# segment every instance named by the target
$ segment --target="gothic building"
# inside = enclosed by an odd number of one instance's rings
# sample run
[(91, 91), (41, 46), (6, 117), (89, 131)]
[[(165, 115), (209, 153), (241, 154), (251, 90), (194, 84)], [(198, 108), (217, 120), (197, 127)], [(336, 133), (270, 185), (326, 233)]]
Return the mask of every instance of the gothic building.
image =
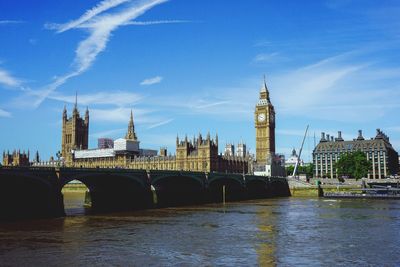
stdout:
[(254, 116), (255, 120), (256, 136), (256, 160), (258, 165), (262, 165), (271, 164), (272, 159), (274, 158), (275, 150), (275, 114), (274, 107), (270, 100), (269, 93), (264, 76), (264, 81), (260, 91), (258, 103), (256, 104)]
[(7, 151), (6, 153), (4, 150), (3, 155), (3, 163), (1, 163), (5, 166), (30, 166), (29, 157), (29, 151), (26, 153), (19, 150), (14, 150), (11, 154)]
[(72, 160), (71, 155), (72, 157), (71, 151), (76, 150), (81, 150), (88, 149), (89, 122), (89, 110), (86, 108), (85, 117), (81, 119), (79, 112), (77, 108), (77, 100), (76, 100), (72, 114), (72, 116), (68, 119), (66, 107), (64, 107), (62, 119), (62, 146), (61, 150), (62, 156), (68, 165)]
[(133, 116), (131, 112), (131, 117), (128, 126), (127, 134), (122, 138), (115, 140), (114, 144), (114, 148), (98, 149), (82, 149), (71, 150), (70, 155), (71, 161), (65, 161), (66, 165), (72, 167), (82, 167), (121, 168), (141, 169), (152, 170), (174, 170), (193, 171), (210, 172), (214, 171), (236, 173), (248, 173), (248, 157), (226, 156), (218, 155), (218, 135), (213, 140), (208, 133), (204, 139), (201, 134), (191, 140), (186, 137), (181, 141), (177, 136), (176, 143), (176, 156), (167, 155), (167, 148), (160, 148), (160, 156), (155, 153), (150, 153), (148, 149), (141, 149), (134, 128)]

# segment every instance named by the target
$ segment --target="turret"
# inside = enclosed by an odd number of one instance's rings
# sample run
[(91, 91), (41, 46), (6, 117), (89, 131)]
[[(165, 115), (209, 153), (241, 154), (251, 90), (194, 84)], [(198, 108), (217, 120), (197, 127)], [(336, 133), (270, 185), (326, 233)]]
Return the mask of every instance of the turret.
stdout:
[(357, 140), (364, 140), (364, 138), (362, 134), (362, 130), (358, 130), (358, 135)]
[(64, 105), (63, 116), (63, 122), (64, 124), (67, 120), (67, 112), (66, 105)]
[(133, 114), (132, 110), (131, 109), (130, 120), (128, 126), (127, 134), (126, 134), (125, 138), (131, 140), (137, 140), (137, 137), (134, 129)]
[(267, 101), (267, 103), (271, 103), (270, 102), (269, 92), (266, 84), (266, 78), (264, 74), (264, 77), (262, 85), (260, 91), (260, 99), (268, 100)]
[(321, 136), (320, 142), (326, 142), (325, 135), (324, 131), (323, 133), (322, 131)]
[(35, 158), (35, 162), (40, 162), (39, 152), (37, 151), (36, 150)]
[(342, 137), (342, 132), (340, 131), (338, 131), (338, 138), (337, 136), (336, 141), (344, 141), (344, 139)]
[(77, 93), (76, 91), (76, 95), (74, 107), (72, 116), (75, 117), (79, 115), (78, 109), (77, 106)]
[(89, 124), (89, 112), (88, 107), (86, 107), (85, 116), (85, 124)]

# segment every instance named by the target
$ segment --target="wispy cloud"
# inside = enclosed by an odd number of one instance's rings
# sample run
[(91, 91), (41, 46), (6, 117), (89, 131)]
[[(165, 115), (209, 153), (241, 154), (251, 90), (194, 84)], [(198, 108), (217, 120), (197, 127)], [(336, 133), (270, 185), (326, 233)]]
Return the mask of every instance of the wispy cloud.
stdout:
[(189, 23), (193, 21), (185, 20), (157, 20), (155, 21), (130, 21), (124, 24), (125, 25), (145, 26), (151, 25), (166, 24), (184, 23)]
[(58, 34), (59, 33), (75, 28), (83, 23), (84, 23), (88, 21), (97, 15), (108, 10), (109, 9), (113, 8), (126, 2), (128, 2), (131, 0), (106, 0), (102, 1), (94, 7), (86, 11), (82, 16), (77, 19), (64, 24), (46, 24), (45, 27), (49, 29), (56, 29)]
[(0, 25), (12, 24), (16, 24), (25, 23), (24, 21), (18, 20), (0, 20)]
[(167, 124), (173, 121), (173, 119), (167, 119), (169, 120), (165, 120), (155, 124), (150, 125), (147, 129), (151, 129)]
[[(90, 109), (90, 116), (91, 120), (104, 122), (115, 123), (128, 123), (131, 110), (131, 108), (127, 107), (116, 107), (118, 108), (98, 109)], [(152, 110), (146, 109), (134, 108), (133, 112), (134, 118), (134, 123), (155, 123), (160, 120), (155, 117), (151, 117), (147, 116), (152, 112)]]
[[(78, 94), (78, 103), (81, 105), (113, 105), (120, 106), (133, 105), (140, 101), (143, 97), (141, 95), (129, 92), (116, 92), (110, 91), (112, 92), (99, 92), (91, 94)], [(68, 103), (75, 103), (75, 95), (64, 95), (54, 92), (47, 97), (51, 99)]]
[[(87, 11), (79, 18), (65, 24), (48, 26), (49, 27), (57, 30), (57, 32), (63, 32), (72, 29), (78, 28), (83, 25), (89, 33), (88, 37), (79, 43), (75, 53), (75, 58), (73, 64), (74, 69), (70, 72), (59, 77), (52, 83), (43, 89), (36, 93), (38, 99), (33, 103), (37, 108), (51, 93), (70, 79), (83, 73), (90, 68), (96, 58), (105, 48), (113, 31), (143, 14), (147, 11), (155, 6), (165, 2), (168, 0), (145, 0), (132, 3), (122, 0), (104, 0), (93, 8)], [(100, 14), (126, 2), (128, 3), (120, 10), (112, 13)]]
[(143, 80), (140, 84), (141, 85), (151, 85), (159, 83), (163, 80), (163, 77), (159, 76), (157, 76)]
[(0, 68), (0, 84), (12, 87), (16, 87), (21, 85), (21, 81), (18, 79), (12, 76), (9, 72), (5, 70)]
[(261, 41), (257, 41), (256, 44), (255, 42), (253, 46), (256, 47), (263, 47), (268, 46), (272, 44), (272, 42), (265, 40), (259, 40)]
[(0, 117), (4, 117), (8, 118), (11, 117), (11, 113), (2, 109), (0, 109)]
[(90, 135), (91, 138), (96, 138), (107, 137), (112, 138), (116, 137), (121, 136), (121, 132), (122, 133), (127, 129), (125, 128), (118, 128), (120, 129), (116, 129), (104, 131), (98, 132), (91, 134)]
[(277, 59), (279, 55), (279, 53), (278, 52), (275, 52), (271, 53), (262, 53), (258, 54), (253, 58), (253, 62), (256, 63), (265, 63), (273, 61)]
[[(276, 99), (276, 103), (279, 111), (283, 114), (333, 120), (348, 121), (352, 121), (356, 122), (369, 120), (383, 116), (383, 112), (396, 107), (397, 103), (393, 101), (393, 97), (400, 94), (396, 88), (382, 88), (383, 81), (381, 75), (368, 75), (369, 72), (375, 73), (375, 68), (373, 63), (354, 60), (352, 53), (344, 53), (344, 54), (324, 59), (311, 65), (305, 66), (275, 77), (272, 82), (272, 88), (284, 88), (284, 94), (277, 94)], [(381, 90), (376, 90), (375, 85), (380, 84)]]

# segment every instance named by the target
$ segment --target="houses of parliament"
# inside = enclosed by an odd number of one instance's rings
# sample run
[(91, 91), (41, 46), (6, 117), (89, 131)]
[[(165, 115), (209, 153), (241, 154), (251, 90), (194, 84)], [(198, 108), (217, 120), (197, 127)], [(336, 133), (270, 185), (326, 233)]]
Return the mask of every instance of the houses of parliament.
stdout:
[[(213, 138), (209, 133), (205, 136), (199, 135), (189, 140), (187, 136), (183, 138), (176, 137), (176, 151), (174, 156), (168, 155), (166, 148), (161, 148), (159, 152), (152, 150), (140, 148), (140, 142), (136, 134), (132, 111), (125, 137), (115, 140), (112, 147), (104, 147), (93, 149), (88, 149), (89, 122), (89, 110), (86, 109), (84, 116), (80, 115), (76, 101), (72, 112), (72, 116), (68, 117), (66, 107), (64, 107), (62, 118), (61, 165), (66, 167), (99, 168), (123, 168), (153, 170), (175, 170), (209, 172), (246, 173), (251, 172), (254, 165), (267, 165), (275, 153), (275, 112), (270, 100), (268, 88), (264, 79), (255, 108), (256, 150), (256, 161), (249, 155), (244, 144), (240, 144), (235, 155), (232, 150), (219, 154), (218, 134)], [(13, 165), (13, 160), (11, 155), (3, 153), (3, 165)]]

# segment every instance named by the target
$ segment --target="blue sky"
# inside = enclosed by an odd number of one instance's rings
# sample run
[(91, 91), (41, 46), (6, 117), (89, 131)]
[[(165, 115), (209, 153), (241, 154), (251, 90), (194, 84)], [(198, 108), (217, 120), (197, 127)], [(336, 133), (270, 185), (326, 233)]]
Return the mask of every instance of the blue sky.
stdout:
[(66, 103), (70, 115), (73, 105), (75, 92), (78, 91), (78, 102), (82, 115), (87, 105), (90, 111), (90, 147), (96, 147), (98, 137), (124, 137), (132, 107), (134, 114), (136, 131), (142, 147), (157, 149), (165, 145), (174, 153), (176, 134), (182, 137), (210, 131), (213, 136), (218, 132), (221, 152), (226, 142), (245, 141), (252, 152), (255, 151), (254, 111), (263, 74), (266, 74), (271, 97), (277, 113), (277, 152), (288, 155), (293, 147), (299, 148), (306, 125), (310, 124), (310, 131), (304, 149), (304, 160), (309, 161), (314, 142), (314, 132), (318, 142), (321, 131), (336, 135), (338, 130), (342, 131), (345, 139), (356, 138), (358, 128), (362, 129), (366, 138), (374, 137), (376, 127), (387, 133), (396, 150), (400, 150), (400, 3), (395, 1), (341, 0), (313, 1), (275, 1), (155, 0), (133, 1), (126, 0), (54, 1), (0, 1), (0, 151), (18, 148), (33, 151), (38, 150), (44, 160), (61, 148), (61, 111)]

